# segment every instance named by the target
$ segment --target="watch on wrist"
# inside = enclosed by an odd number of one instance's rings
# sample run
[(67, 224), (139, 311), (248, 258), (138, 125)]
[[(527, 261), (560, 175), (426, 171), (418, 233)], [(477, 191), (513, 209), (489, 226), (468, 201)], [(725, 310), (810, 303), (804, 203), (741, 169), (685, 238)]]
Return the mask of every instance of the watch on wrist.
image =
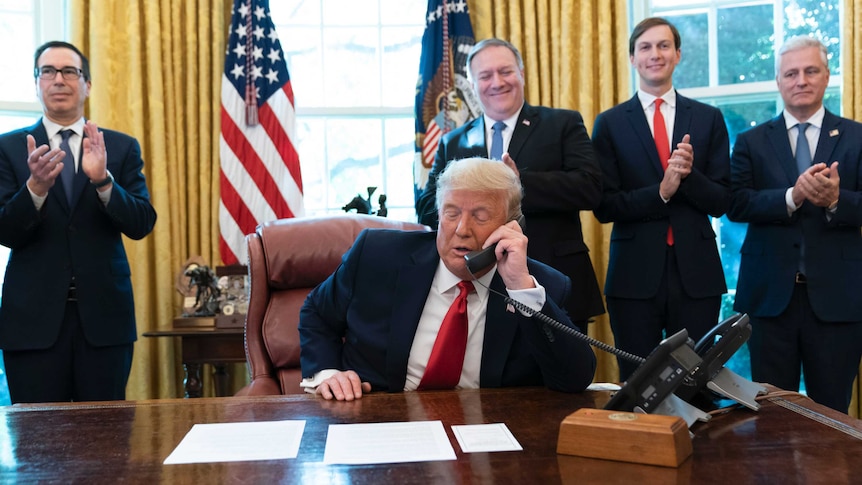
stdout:
[(113, 183), (114, 179), (110, 171), (106, 171), (107, 176), (106, 177), (106, 178), (100, 181), (96, 182), (90, 180), (90, 182), (96, 189), (101, 188)]

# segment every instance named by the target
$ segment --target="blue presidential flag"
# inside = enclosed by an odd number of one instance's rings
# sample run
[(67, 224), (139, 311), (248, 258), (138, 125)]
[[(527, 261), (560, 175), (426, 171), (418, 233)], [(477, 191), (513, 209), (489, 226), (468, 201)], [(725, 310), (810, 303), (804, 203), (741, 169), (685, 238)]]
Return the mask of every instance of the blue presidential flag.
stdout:
[(444, 134), (476, 117), (482, 110), (467, 78), (466, 67), (466, 57), (475, 42), (466, 0), (429, 0), (426, 18), (426, 27), (423, 38), (415, 103), (415, 151), (414, 174), (415, 193), (417, 198), (426, 184), (440, 138)]

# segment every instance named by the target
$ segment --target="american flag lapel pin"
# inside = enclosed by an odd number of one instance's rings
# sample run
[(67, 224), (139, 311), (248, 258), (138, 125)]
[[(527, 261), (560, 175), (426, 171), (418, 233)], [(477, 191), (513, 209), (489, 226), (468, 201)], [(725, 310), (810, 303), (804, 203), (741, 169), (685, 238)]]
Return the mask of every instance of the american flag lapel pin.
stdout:
[(526, 126), (530, 126), (530, 121), (526, 119), (524, 119), (523, 121), (522, 119), (522, 124)]
[(834, 129), (829, 132), (829, 136), (832, 137), (838, 136), (839, 132), (839, 130), (838, 129)]

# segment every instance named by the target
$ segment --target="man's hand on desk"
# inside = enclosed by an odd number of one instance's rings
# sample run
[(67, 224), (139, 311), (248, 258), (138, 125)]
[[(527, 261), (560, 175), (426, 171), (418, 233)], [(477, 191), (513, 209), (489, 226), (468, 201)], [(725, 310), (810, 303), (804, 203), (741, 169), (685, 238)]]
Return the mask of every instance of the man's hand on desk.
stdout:
[(363, 382), (355, 371), (350, 370), (339, 372), (325, 380), (317, 387), (316, 393), (327, 400), (350, 401), (361, 398), (364, 393), (371, 393), (371, 384), (368, 382)]

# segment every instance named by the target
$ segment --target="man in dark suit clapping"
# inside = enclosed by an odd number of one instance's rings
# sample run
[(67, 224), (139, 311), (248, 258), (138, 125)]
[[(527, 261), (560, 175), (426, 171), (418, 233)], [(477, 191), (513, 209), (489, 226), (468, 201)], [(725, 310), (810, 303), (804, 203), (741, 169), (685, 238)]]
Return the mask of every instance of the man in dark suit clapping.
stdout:
[[(680, 96), (673, 87), (672, 75), (681, 58), (681, 40), (677, 29), (664, 18), (646, 18), (635, 27), (630, 37), (630, 61), (640, 77), (638, 91), (633, 98), (600, 114), (594, 125), (593, 142), (603, 173), (603, 195), (601, 204), (594, 212), (600, 222), (614, 222), (605, 292), (611, 324), (617, 347), (644, 357), (666, 336), (686, 328), (690, 337), (697, 341), (718, 322), (722, 294), (726, 292), (725, 280), (710, 216), (721, 217), (730, 203), (728, 134), (722, 115), (717, 108)], [(636, 368), (632, 363), (618, 359), (621, 380), (626, 380)]]
[(785, 106), (781, 115), (737, 136), (731, 163), (733, 199), (728, 215), (731, 220), (749, 223), (742, 249), (735, 309), (750, 314), (753, 332), (749, 342), (753, 379), (791, 390), (798, 390), (802, 369), (808, 394), (814, 400), (846, 414), (862, 353), (862, 300), (859, 296), (862, 278), (862, 124), (832, 114), (823, 107), (823, 98), (830, 79), (826, 46), (814, 38), (805, 36), (790, 38), (776, 54), (776, 81)]
[(132, 362), (133, 345), (137, 336), (129, 265), (121, 235), (140, 240), (152, 231), (156, 218), (142, 171), (143, 165), (139, 143), (128, 135), (98, 128), (93, 121), (84, 119), (84, 105), (91, 86), (89, 60), (73, 45), (55, 40), (38, 47), (34, 57), (36, 91), (43, 107), (43, 117), (35, 125), (0, 136), (0, 243), (11, 248), (0, 309), (0, 340), (12, 402), (123, 400)]

